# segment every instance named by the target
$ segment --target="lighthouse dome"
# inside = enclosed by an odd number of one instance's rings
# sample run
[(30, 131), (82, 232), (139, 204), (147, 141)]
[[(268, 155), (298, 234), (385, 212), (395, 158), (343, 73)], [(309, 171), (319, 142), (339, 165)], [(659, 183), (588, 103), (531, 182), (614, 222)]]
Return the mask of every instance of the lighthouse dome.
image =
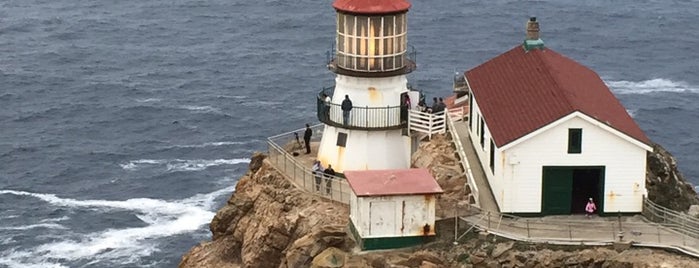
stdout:
[(333, 3), (333, 7), (339, 11), (350, 13), (367, 14), (385, 14), (405, 12), (412, 6), (408, 1), (402, 0), (397, 1), (391, 0), (337, 0)]

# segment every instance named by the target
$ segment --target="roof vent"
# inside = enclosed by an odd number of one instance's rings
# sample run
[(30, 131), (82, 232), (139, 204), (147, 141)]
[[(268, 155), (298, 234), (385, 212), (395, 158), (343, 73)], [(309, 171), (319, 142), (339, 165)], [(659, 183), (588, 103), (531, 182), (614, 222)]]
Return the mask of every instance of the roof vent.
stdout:
[(534, 49), (544, 49), (544, 44), (539, 35), (540, 29), (536, 17), (531, 17), (528, 21), (526, 25), (526, 37), (524, 41), (524, 49), (528, 51)]

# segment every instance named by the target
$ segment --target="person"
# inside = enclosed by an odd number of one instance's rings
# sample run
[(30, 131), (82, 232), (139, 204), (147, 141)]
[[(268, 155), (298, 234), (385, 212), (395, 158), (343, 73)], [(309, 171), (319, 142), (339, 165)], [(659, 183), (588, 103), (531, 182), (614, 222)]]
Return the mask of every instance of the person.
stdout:
[(306, 154), (310, 154), (311, 153), (310, 140), (312, 135), (312, 131), (309, 125), (310, 124), (306, 124), (306, 129), (304, 135), (304, 141), (306, 150)]
[(433, 103), (431, 107), (430, 113), (437, 113), (439, 108), (439, 105), (437, 97), (434, 97), (433, 99)]
[(346, 125), (347, 125), (349, 120), (350, 114), (351, 108), (352, 110), (353, 105), (348, 95), (345, 95), (345, 98), (341, 104), (341, 108), (343, 112), (343, 124)]
[(332, 179), (336, 174), (334, 170), (330, 164), (328, 164), (328, 166), (324, 171), (326, 182), (326, 194), (330, 196), (331, 192)]
[(418, 110), (421, 112), (426, 112), (428, 109), (426, 104), (424, 98), (421, 98), (417, 105)]
[(411, 101), (410, 96), (406, 94), (405, 96), (404, 105), (409, 110), (411, 107)]
[(316, 192), (320, 192), (320, 188), (324, 171), (324, 169), (320, 161), (316, 159), (311, 169), (315, 179)]
[(437, 105), (438, 107), (438, 111), (436, 112), (441, 112), (445, 111), (446, 107), (446, 105), (443, 101), (443, 97), (442, 99), (440, 96), (439, 101)]
[(324, 115), (326, 120), (329, 120), (330, 116), (330, 111), (331, 99), (329, 95), (325, 94), (324, 95)]
[(403, 94), (403, 100), (400, 109), (400, 115), (401, 123), (406, 123), (408, 120), (408, 112), (410, 109), (411, 104), (410, 103), (410, 99), (409, 95), (405, 94), (404, 96)]
[(590, 197), (585, 207), (586, 215), (587, 219), (588, 217), (589, 219), (596, 210), (597, 209), (595, 204), (593, 200), (594, 199)]

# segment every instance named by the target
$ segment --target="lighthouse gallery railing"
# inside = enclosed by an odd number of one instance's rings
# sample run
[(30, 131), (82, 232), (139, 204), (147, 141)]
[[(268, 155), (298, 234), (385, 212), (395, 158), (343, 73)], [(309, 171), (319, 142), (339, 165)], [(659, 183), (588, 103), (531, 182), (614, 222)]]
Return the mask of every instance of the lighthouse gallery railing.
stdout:
[(407, 126), (408, 120), (408, 110), (406, 107), (396, 106), (374, 107), (364, 106), (353, 106), (349, 114), (347, 122), (344, 122), (343, 111), (340, 103), (325, 102), (325, 96), (333, 96), (334, 87), (326, 87), (321, 90), (317, 97), (317, 116), (320, 121), (328, 125), (347, 129), (370, 130), (382, 130), (401, 129)]

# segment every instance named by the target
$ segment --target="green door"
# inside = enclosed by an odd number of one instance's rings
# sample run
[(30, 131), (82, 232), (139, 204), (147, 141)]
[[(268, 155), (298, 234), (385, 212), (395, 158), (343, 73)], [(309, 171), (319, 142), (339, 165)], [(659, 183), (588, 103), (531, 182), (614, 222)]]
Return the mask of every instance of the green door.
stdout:
[(571, 198), (572, 194), (573, 172), (573, 168), (555, 167), (544, 167), (543, 170), (542, 195), (542, 214), (547, 215), (571, 214)]

